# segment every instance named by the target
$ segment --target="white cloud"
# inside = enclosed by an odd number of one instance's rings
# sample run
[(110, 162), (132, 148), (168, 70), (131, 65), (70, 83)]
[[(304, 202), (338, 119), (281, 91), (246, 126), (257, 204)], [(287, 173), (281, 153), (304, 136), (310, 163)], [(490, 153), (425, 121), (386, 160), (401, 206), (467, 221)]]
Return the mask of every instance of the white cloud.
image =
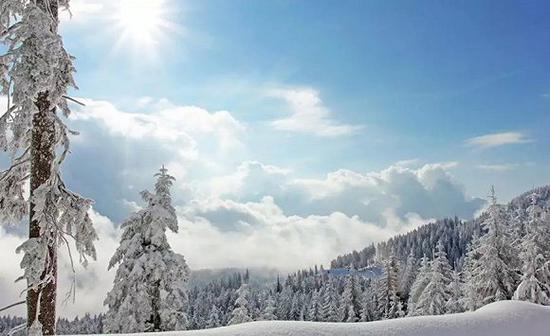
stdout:
[(521, 132), (504, 132), (502, 133), (493, 133), (471, 138), (466, 140), (465, 144), (471, 147), (475, 147), (481, 149), (486, 149), (506, 145), (528, 143), (534, 141)]
[(122, 204), (127, 207), (129, 211), (134, 212), (141, 210), (143, 208), (138, 203), (134, 201), (130, 201), (125, 199), (122, 199)]
[(419, 165), (420, 164), (420, 160), (417, 158), (413, 158), (415, 159), (409, 159), (401, 160), (395, 163), (394, 165), (402, 167), (415, 167)]
[[(211, 179), (210, 186), (208, 193), (212, 195), (218, 196), (230, 193), (235, 194), (253, 194), (258, 197), (268, 194), (278, 193), (277, 190), (282, 187), (290, 174), (291, 170), (278, 167), (272, 165), (268, 165), (255, 161), (243, 161), (237, 168), (236, 172), (227, 176), (215, 177)], [(249, 187), (256, 186), (252, 189)]]
[(240, 202), (259, 201), (263, 195), (271, 195), (286, 214), (303, 216), (314, 215), (328, 215), (334, 212), (341, 212), (349, 216), (359, 216), (362, 220), (383, 226), (387, 224), (387, 210), (390, 209), (404, 221), (407, 214), (415, 213), (424, 218), (436, 218), (456, 215), (463, 218), (471, 218), (475, 212), (483, 204), (483, 200), (467, 197), (461, 184), (449, 173), (458, 163), (450, 162), (424, 165), (416, 169), (394, 165), (379, 172), (361, 173), (344, 169), (331, 172), (324, 178), (300, 178), (283, 169), (258, 163), (244, 163), (238, 168), (236, 173), (215, 179), (214, 188), (216, 192), (210, 194)]
[(499, 172), (510, 171), (518, 169), (522, 167), (532, 166), (533, 164), (532, 162), (529, 162), (525, 163), (514, 163), (492, 164), (483, 164), (477, 165), (477, 168), (482, 170)]
[(361, 125), (352, 125), (340, 123), (331, 118), (331, 111), (323, 103), (317, 91), (311, 88), (302, 88), (286, 89), (279, 88), (266, 90), (265, 95), (269, 97), (278, 98), (284, 100), (288, 105), (291, 110), (291, 116), (270, 122), (274, 128), (279, 130), (303, 133), (324, 137), (335, 137), (354, 133), (363, 128)]
[(197, 138), (208, 136), (216, 139), (220, 149), (225, 150), (237, 147), (241, 145), (238, 137), (245, 129), (244, 125), (237, 120), (227, 111), (210, 112), (202, 108), (194, 106), (177, 106), (164, 99), (153, 101), (145, 97), (137, 103), (142, 107), (151, 111), (147, 113), (132, 113), (121, 110), (109, 102), (89, 99), (80, 99), (86, 106), (79, 109), (71, 116), (72, 120), (83, 121), (91, 120), (100, 122), (113, 135), (131, 139), (153, 138), (162, 142), (173, 143), (177, 145), (177, 151), (182, 157), (194, 158), (198, 155), (197, 150)]
[(397, 233), (411, 229), (426, 221), (412, 214), (405, 220), (388, 213), (388, 219), (394, 225), (384, 227), (363, 221), (357, 216), (348, 216), (337, 211), (325, 216), (317, 215), (301, 216), (285, 214), (272, 197), (266, 196), (259, 201), (242, 203), (217, 199), (204, 200), (184, 209), (180, 209), (183, 227), (181, 237), (171, 236), (171, 241), (176, 250), (184, 252), (192, 265), (203, 267), (225, 267), (229, 266), (252, 267), (268, 266), (286, 270), (290, 270), (322, 263), (326, 265), (337, 255), (353, 249), (361, 248), (372, 242), (386, 239)]

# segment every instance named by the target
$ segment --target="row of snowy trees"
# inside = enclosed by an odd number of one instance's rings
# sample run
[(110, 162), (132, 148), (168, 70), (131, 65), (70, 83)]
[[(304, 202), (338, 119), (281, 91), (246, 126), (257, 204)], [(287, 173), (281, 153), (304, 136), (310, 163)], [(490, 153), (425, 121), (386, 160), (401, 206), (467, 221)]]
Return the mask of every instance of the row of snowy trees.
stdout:
[(479, 220), (464, 221), (457, 218), (444, 218), (419, 227), (408, 233), (395, 236), (386, 241), (371, 244), (362, 250), (339, 256), (331, 262), (331, 268), (347, 268), (351, 267), (362, 268), (372, 264), (376, 260), (381, 260), (389, 258), (392, 255), (400, 260), (405, 261), (411, 253), (419, 260), (425, 255), (431, 256), (438, 243), (442, 242), (447, 253), (449, 261), (452, 265), (458, 264), (462, 264), (468, 246), (473, 236), (474, 232), (479, 232), (481, 221)]
[[(71, 320), (64, 318), (58, 318), (56, 326), (56, 332), (61, 335), (92, 334), (100, 334), (104, 332), (103, 324), (104, 316), (103, 314), (95, 315), (86, 314), (80, 318), (78, 316)], [(11, 316), (0, 316), (0, 335), (8, 335), (9, 332), (18, 326), (26, 323), (25, 319), (21, 317)], [(22, 331), (17, 333), (13, 336), (25, 335), (26, 334)]]

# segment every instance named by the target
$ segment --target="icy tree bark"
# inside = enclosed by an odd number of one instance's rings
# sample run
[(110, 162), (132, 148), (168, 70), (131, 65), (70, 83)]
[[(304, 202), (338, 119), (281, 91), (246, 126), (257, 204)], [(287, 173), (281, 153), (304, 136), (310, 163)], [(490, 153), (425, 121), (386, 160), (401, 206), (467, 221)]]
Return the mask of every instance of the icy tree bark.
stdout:
[[(56, 107), (52, 107), (48, 98), (48, 92), (42, 92), (35, 103), (39, 111), (33, 117), (32, 123), (31, 156), (30, 199), (29, 238), (38, 238), (43, 234), (39, 222), (33, 218), (35, 213), (33, 198), (35, 191), (51, 177), (53, 163), (55, 156), (55, 123), (53, 117)], [(48, 268), (43, 272), (41, 280), (49, 274), (48, 280), (37, 289), (30, 288), (27, 294), (27, 324), (29, 329), (37, 318), (40, 323), (43, 335), (55, 335), (56, 319), (57, 265), (57, 250), (56, 239), (52, 239), (48, 244), (48, 254), (51, 261)], [(46, 11), (50, 12), (56, 23), (58, 18), (58, 1), (36, 0), (37, 5)], [(52, 25), (52, 30), (57, 30), (57, 25)]]
[[(46, 93), (41, 94), (36, 103), (39, 112), (34, 115), (33, 120), (31, 147), (31, 168), (30, 191), (31, 194), (29, 228), (29, 238), (37, 238), (41, 236), (41, 229), (38, 221), (33, 219), (35, 213), (34, 208), (35, 204), (32, 200), (35, 191), (50, 178), (54, 156), (55, 127), (54, 121), (50, 115), (56, 112), (51, 108)], [(48, 253), (51, 261), (51, 265), (49, 269), (44, 271), (43, 278), (48, 274), (52, 276), (49, 281), (42, 285), (37, 290), (29, 289), (27, 296), (27, 306), (28, 326), (30, 327), (34, 322), (37, 317), (42, 326), (44, 335), (55, 335), (57, 261), (56, 240), (51, 240), (48, 245)]]

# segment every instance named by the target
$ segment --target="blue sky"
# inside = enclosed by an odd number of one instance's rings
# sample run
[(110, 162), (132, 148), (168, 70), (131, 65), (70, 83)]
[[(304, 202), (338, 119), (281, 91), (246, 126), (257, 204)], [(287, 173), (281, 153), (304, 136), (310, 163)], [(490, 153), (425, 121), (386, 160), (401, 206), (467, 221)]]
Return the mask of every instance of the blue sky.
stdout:
[[(143, 96), (168, 99), (176, 104), (195, 105), (214, 110), (228, 110), (238, 120), (249, 124), (250, 159), (287, 166), (309, 175), (323, 175), (335, 169), (346, 168), (362, 171), (378, 170), (400, 160), (417, 158), (425, 162), (460, 161), (461, 167), (456, 172), (474, 195), (482, 195), (493, 182), (507, 199), (533, 185), (547, 182), (549, 175), (543, 167), (549, 163), (547, 151), (549, 139), (545, 130), (549, 117), (550, 70), (548, 61), (550, 24), (547, 19), (550, 7), (543, 2), (500, 2), (497, 9), (492, 2), (467, 2), (427, 1), (421, 4), (409, 2), (346, 1), (337, 5), (331, 2), (259, 1), (208, 1), (194, 2), (167, 1), (167, 18), (180, 26), (180, 33), (166, 32), (167, 38), (157, 47), (157, 59), (142, 58), (143, 52), (136, 53), (132, 46), (112, 51), (117, 32), (79, 21), (77, 16), (65, 26), (67, 48), (77, 57), (79, 95), (108, 100), (122, 107)], [(326, 139), (308, 135), (265, 131), (265, 123), (289, 113), (283, 102), (261, 98), (257, 88), (270, 87), (302, 87), (315, 89), (335, 120), (341, 123), (364, 125), (364, 130), (351, 135)], [(511, 131), (523, 133), (534, 142), (479, 151), (462, 146), (465, 139), (486, 134)], [(520, 180), (509, 186), (511, 172), (490, 173), (472, 170), (475, 165), (524, 164), (531, 165), (512, 174)], [(99, 12), (87, 16), (106, 14)]]
[[(153, 185), (152, 174), (164, 163), (178, 179), (173, 193), (182, 231), (170, 238), (175, 250), (186, 255), (192, 268), (235, 266), (268, 266), (292, 268), (327, 262), (337, 254), (356, 249), (443, 216), (472, 217), (482, 208), (491, 183), (495, 185), (502, 202), (531, 188), (550, 181), (549, 133), (550, 117), (550, 5), (543, 1), (419, 1), (217, 1), (72, 0), (73, 18), (63, 18), (62, 31), (67, 49), (76, 57), (78, 91), (72, 92), (88, 106), (76, 109), (68, 124), (82, 133), (73, 139), (73, 151), (63, 170), (70, 188), (95, 200), (94, 213), (101, 239), (99, 260), (85, 274), (96, 273), (108, 289), (112, 278), (105, 275), (105, 265), (118, 241), (118, 224), (141, 204), (138, 192)], [(102, 298), (104, 293), (90, 287), (81, 295)], [(0, 230), (0, 239), (19, 240)], [(2, 272), (18, 273), (15, 263)], [(90, 299), (100, 311), (101, 301)]]

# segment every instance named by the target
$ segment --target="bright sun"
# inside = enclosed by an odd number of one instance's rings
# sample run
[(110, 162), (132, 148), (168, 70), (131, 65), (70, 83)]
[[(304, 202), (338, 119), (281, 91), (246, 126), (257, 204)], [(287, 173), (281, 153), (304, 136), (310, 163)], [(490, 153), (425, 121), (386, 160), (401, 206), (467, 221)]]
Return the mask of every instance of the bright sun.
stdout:
[(170, 22), (168, 16), (170, 11), (166, 0), (119, 0), (116, 6), (116, 12), (114, 16), (116, 29), (120, 35), (117, 44), (119, 46), (128, 44), (141, 52), (155, 53), (155, 50), (163, 40), (167, 38), (169, 34), (177, 31), (176, 25)]

